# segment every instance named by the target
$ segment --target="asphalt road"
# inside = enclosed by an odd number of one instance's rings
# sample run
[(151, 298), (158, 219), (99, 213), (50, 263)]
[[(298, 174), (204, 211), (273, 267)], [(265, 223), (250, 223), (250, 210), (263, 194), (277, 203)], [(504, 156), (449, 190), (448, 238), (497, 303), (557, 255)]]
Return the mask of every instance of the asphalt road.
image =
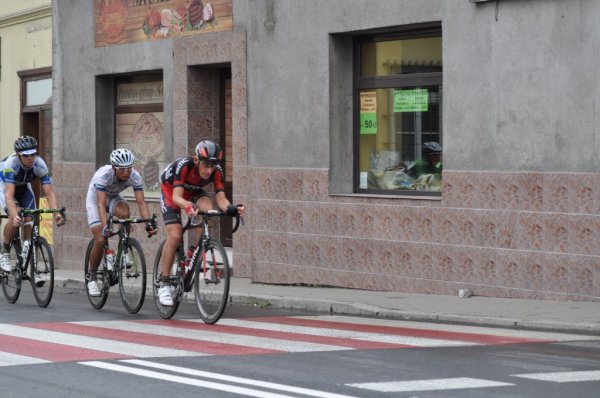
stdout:
[[(361, 318), (247, 307), (229, 307), (216, 328), (196, 322), (196, 308), (191, 304), (183, 304), (173, 321), (159, 321), (150, 299), (136, 316), (127, 315), (117, 296), (111, 297), (105, 308), (99, 311), (92, 309), (83, 293), (56, 293), (49, 308), (40, 309), (27, 286), (16, 305), (0, 299), (0, 353), (2, 390), (0, 396), (32, 396), (59, 397), (72, 396), (124, 398), (176, 396), (284, 398), (289, 397), (421, 397), (597, 397), (600, 390), (600, 337), (535, 332)], [(46, 355), (44, 362), (6, 365), (7, 359), (21, 360)], [(196, 339), (202, 340), (203, 348), (192, 352)]]

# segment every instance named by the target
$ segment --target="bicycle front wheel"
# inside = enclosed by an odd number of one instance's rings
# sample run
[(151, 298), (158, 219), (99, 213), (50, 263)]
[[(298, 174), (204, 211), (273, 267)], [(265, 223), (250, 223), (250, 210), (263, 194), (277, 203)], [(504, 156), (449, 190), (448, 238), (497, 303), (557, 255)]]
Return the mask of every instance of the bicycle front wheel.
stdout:
[(158, 291), (160, 287), (161, 261), (160, 262), (164, 246), (166, 242), (164, 240), (159, 247), (155, 259), (153, 273), (153, 291), (154, 299), (160, 318), (169, 319), (173, 317), (177, 310), (183, 294), (183, 277), (182, 279), (179, 265), (181, 260), (181, 252), (179, 248), (175, 251), (175, 258), (171, 268), (170, 278), (171, 280), (171, 294), (174, 306), (165, 306), (160, 303), (159, 298)]
[(91, 296), (88, 288), (88, 284), (90, 281), (90, 274), (89, 265), (91, 253), (94, 243), (94, 239), (91, 239), (86, 251), (84, 270), (84, 282), (88, 299), (93, 308), (100, 309), (104, 306), (107, 300), (110, 286), (110, 279), (108, 271), (106, 267), (106, 260), (104, 254), (103, 255), (97, 271), (97, 280), (98, 288), (100, 292), (100, 296)]
[(119, 284), (121, 299), (127, 311), (132, 314), (137, 313), (143, 305), (146, 291), (146, 266), (145, 257), (140, 243), (135, 238), (129, 238), (128, 244), (125, 248), (120, 258), (119, 271)]
[(226, 252), (221, 243), (210, 238), (195, 262), (194, 290), (197, 306), (200, 312), (200, 317), (205, 323), (212, 324), (216, 323), (222, 315), (226, 306), (229, 292), (230, 278), (230, 269)]
[(21, 259), (20, 254), (20, 247), (13, 241), (9, 252), (11, 263), (13, 268), (11, 272), (2, 272), (2, 289), (6, 298), (9, 303), (15, 303), (19, 297), (22, 284), (22, 272), (20, 266)]
[(31, 266), (30, 268), (31, 282), (34, 295), (37, 302), (40, 307), (47, 307), (51, 301), (54, 285), (54, 267), (52, 251), (46, 239), (42, 237), (38, 237), (35, 249), (29, 257)]

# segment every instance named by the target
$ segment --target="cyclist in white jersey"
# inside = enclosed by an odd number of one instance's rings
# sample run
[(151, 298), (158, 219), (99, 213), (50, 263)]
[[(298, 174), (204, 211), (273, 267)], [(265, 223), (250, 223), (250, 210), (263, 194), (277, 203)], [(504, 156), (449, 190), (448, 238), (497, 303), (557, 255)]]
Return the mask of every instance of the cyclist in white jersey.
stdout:
[[(105, 239), (113, 235), (107, 226), (109, 214), (122, 219), (130, 216), (129, 204), (119, 193), (132, 186), (141, 218), (150, 218), (148, 207), (145, 201), (141, 176), (138, 171), (132, 168), (134, 157), (131, 151), (119, 148), (112, 151), (110, 158), (111, 164), (100, 167), (94, 175), (89, 185), (86, 200), (88, 224), (95, 241), (90, 257), (89, 269), (90, 273), (90, 281), (87, 286), (90, 296), (100, 296), (101, 293), (97, 284), (97, 271), (102, 255)], [(151, 236), (158, 231), (148, 222), (146, 229)], [(126, 253), (125, 264), (129, 261)]]
[[(37, 140), (29, 136), (21, 136), (15, 141), (14, 146), (15, 153), (5, 158), (0, 161), (0, 207), (9, 216), (8, 223), (4, 226), (2, 246), (0, 256), (0, 267), (3, 271), (10, 272), (12, 267), (9, 254), (11, 241), (19, 228), (25, 220), (22, 238), (26, 239), (31, 236), (31, 219), (22, 220), (18, 213), (22, 209), (36, 209), (36, 200), (30, 183), (38, 177), (41, 182), (42, 191), (46, 197), (51, 208), (57, 208), (57, 201), (53, 189), (49, 170), (45, 162), (37, 153)], [(58, 225), (62, 225), (65, 221), (60, 213), (55, 213), (54, 218)], [(24, 245), (22, 255), (28, 250), (28, 246)]]

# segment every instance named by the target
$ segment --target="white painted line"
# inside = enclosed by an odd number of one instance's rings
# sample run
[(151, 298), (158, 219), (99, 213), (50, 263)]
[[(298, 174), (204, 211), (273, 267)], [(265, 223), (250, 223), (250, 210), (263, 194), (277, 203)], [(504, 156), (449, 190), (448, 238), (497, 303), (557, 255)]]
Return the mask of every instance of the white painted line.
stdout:
[(161, 380), (221, 391), (237, 394), (247, 397), (268, 398), (297, 398), (297, 396), (286, 395), (264, 391), (251, 389), (249, 388), (219, 383), (179, 376), (168, 374), (142, 369), (115, 364), (96, 361), (80, 362), (80, 364), (93, 367), (120, 372)]
[(294, 393), (323, 398), (352, 398), (349, 396), (304, 388), (257, 380), (244, 378), (211, 372), (203, 371), (153, 362), (142, 360), (121, 360), (120, 362), (128, 363), (148, 367), (195, 376), (207, 378), (217, 379), (217, 380), (249, 385), (264, 388)]
[(213, 332), (206, 330), (196, 330), (179, 327), (164, 326), (134, 322), (122, 321), (91, 321), (89, 322), (75, 322), (82, 325), (95, 326), (141, 333), (149, 333), (157, 335), (184, 338), (217, 343), (232, 344), (249, 347), (265, 349), (270, 349), (288, 352), (312, 352), (331, 351), (352, 350), (346, 347), (323, 344), (304, 342), (299, 342), (288, 340), (250, 336), (219, 332), (220, 331)]
[[(443, 347), (472, 346), (480, 344), (470, 342), (403, 336), (380, 333), (373, 333), (348, 330), (332, 329), (281, 324), (277, 324), (268, 322), (257, 322), (249, 320), (229, 319), (219, 319), (219, 324), (265, 330), (305, 334), (310, 335), (371, 341), (382, 342), (386, 343), (412, 345), (418, 347)], [(195, 322), (203, 322), (200, 320), (191, 320)], [(323, 320), (318, 318), (316, 320)]]
[(511, 376), (522, 378), (544, 381), (554, 382), (558, 383), (577, 382), (596, 381), (600, 381), (600, 370), (596, 370), (594, 371), (583, 371), (561, 372), (538, 373), (530, 374), (516, 374)]
[(0, 324), (0, 335), (2, 334), (54, 344), (61, 344), (76, 347), (101, 351), (136, 357), (158, 357), (181, 356), (201, 356), (205, 354), (196, 352), (183, 350), (158, 347), (147, 345), (85, 336), (73, 334), (6, 324)]
[(15, 354), (4, 352), (0, 352), (0, 367), (8, 366), (21, 365), (39, 364), (44, 363), (49, 363), (50, 361), (45, 360), (37, 358)]
[(375, 391), (384, 392), (403, 392), (426, 391), (465, 389), (495, 387), (514, 386), (514, 384), (481, 379), (467, 378), (448, 378), (446, 379), (438, 379), (388, 382), (372, 383), (361, 383), (345, 384), (348, 386)]

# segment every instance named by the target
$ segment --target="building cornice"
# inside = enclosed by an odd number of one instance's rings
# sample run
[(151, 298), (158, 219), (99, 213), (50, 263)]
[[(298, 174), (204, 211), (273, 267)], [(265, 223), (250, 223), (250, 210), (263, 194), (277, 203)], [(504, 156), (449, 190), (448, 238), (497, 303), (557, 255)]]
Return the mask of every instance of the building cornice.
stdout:
[(30, 21), (52, 16), (52, 4), (42, 6), (33, 8), (19, 11), (13, 13), (0, 16), (0, 28), (2, 28), (13, 25), (28, 22)]

